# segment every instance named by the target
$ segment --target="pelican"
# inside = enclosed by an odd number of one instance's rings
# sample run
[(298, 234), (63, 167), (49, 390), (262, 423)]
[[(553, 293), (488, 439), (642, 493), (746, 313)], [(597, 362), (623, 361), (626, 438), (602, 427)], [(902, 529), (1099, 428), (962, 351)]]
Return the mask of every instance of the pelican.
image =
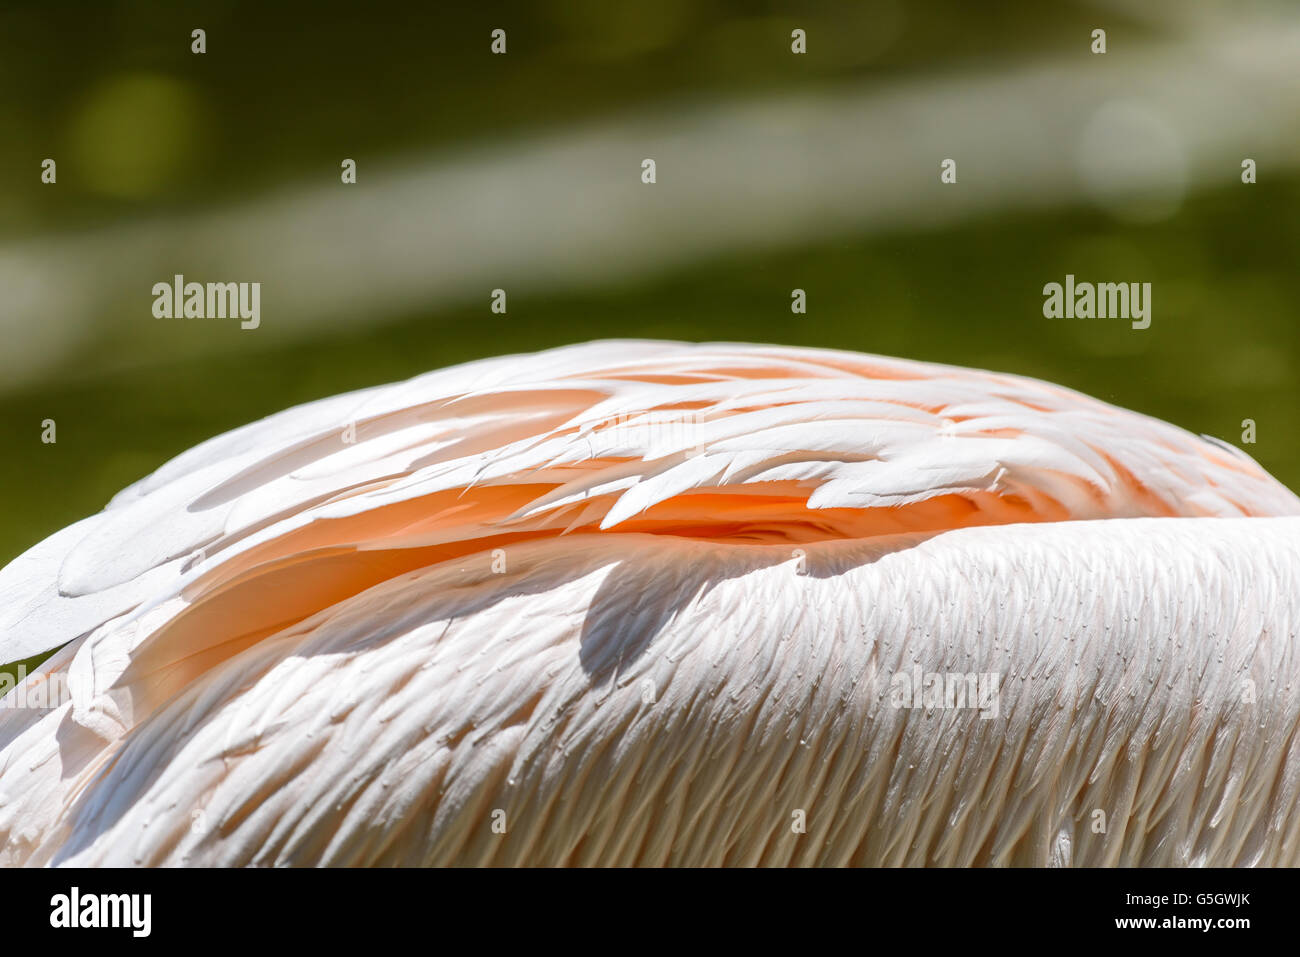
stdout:
[(14, 662), (53, 651), (7, 695), (27, 704), (0, 708), (0, 865), (1274, 866), (1300, 863), (1300, 500), (1242, 451), (1052, 384), (1010, 375), (826, 349), (610, 340), (470, 363), (292, 408), (200, 444), (118, 494), (105, 509), (39, 542), (0, 571), (0, 660)]

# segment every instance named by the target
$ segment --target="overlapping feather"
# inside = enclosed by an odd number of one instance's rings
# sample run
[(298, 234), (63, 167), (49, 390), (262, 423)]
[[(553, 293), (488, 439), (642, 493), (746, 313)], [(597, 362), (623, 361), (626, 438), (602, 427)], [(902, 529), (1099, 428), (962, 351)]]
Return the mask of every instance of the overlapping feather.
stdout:
[[(834, 772), (839, 792), (885, 801), (904, 830), (837, 852), (792, 851), (784, 860), (950, 861), (1086, 858), (1060, 814), (1025, 823), (1098, 787), (1166, 822), (1190, 813), (1169, 794), (1122, 791), (1178, 778), (1144, 777), (1116, 755), (1161, 733), (1189, 742), (1187, 701), (1164, 696), (1154, 727), (1111, 708), (1083, 744), (1080, 711), (1099, 690), (1047, 680), (1014, 716), (1024, 755), (1007, 772), (983, 751), (1002, 739), (977, 724), (954, 730), (930, 780), (902, 784), (877, 735), (880, 716), (843, 681), (833, 702), (817, 697), (835, 660), (877, 669), (884, 649), (926, 627), (935, 642), (970, 638), (972, 609), (1001, 578), (1048, 629), (1047, 607), (1020, 589), (1042, 573), (1024, 562), (1046, 549), (1057, 573), (1091, 581), (1120, 546), (1136, 548), (1137, 587), (1224, 585), (1224, 601), (1242, 602), (1204, 561), (1172, 577), (1144, 557), (1130, 521), (1109, 522), (1073, 567), (1043, 539), (972, 528), (971, 579), (930, 583), (954, 604), (866, 607), (901, 584), (848, 565), (820, 590), (761, 585), (775, 554), (829, 555), (847, 547), (921, 556), (914, 543), (974, 526), (1112, 519), (1297, 515), (1300, 502), (1244, 454), (1057, 387), (1016, 377), (823, 350), (615, 341), (479, 362), (289, 410), (200, 445), (118, 495), (104, 512), (54, 535), (0, 572), (0, 656), (10, 661), (66, 644), (45, 668), (67, 674), (74, 700), (54, 710), (0, 713), (0, 832), (9, 860), (172, 860), (179, 854), (210, 861), (505, 859), (471, 828), (479, 799), (527, 766), (542, 774), (530, 813), (559, 831), (511, 846), (510, 859), (778, 861), (780, 841), (728, 783), (706, 775), (702, 756), (720, 747), (761, 804), (773, 772), (796, 783)], [(651, 669), (677, 639), (718, 663), (670, 678), (673, 696), (635, 750), (616, 741), (636, 723), (635, 709), (613, 709), (568, 747), (541, 729), (571, 725), (601, 695), (602, 654), (629, 657)], [(1260, 628), (1290, 628), (1291, 618), (1223, 619), (1228, 607), (1165, 605), (1122, 591), (1094, 596), (1095, 628), (1141, 619), (1189, 642), (1206, 629), (1228, 629), (1247, 670), (1264, 654)], [(783, 693), (803, 698), (803, 721), (855, 735), (871, 762), (825, 766), (849, 745), (840, 740), (812, 766), (758, 718)], [(535, 803), (560, 801), (588, 775), (589, 750), (627, 761), (622, 798), (566, 823)], [(1198, 814), (1251, 786), (1242, 775), (1264, 759), (1224, 744), (1209, 765), (1223, 780), (1179, 785)], [(963, 795), (948, 816), (988, 815), (998, 787), (1011, 830), (909, 839), (907, 830), (937, 821), (936, 786)], [(162, 810), (220, 808), (221, 826), (191, 841), (175, 821), (145, 839), (131, 829)], [(1023, 634), (1010, 616), (997, 619), (1013, 667), (1032, 666), (1066, 635)], [(1294, 574), (1285, 523), (1265, 536), (1280, 552), (1255, 555), (1281, 592)], [(1232, 860), (1276, 858), (1295, 843), (1233, 837)], [(718, 835), (699, 788), (747, 820)], [(1089, 860), (1158, 858), (1148, 835)], [(1160, 832), (1189, 861), (1207, 838), (1171, 826)], [(907, 576), (955, 575), (942, 548), (933, 565), (885, 566)], [(527, 554), (531, 570), (458, 581)], [(730, 607), (692, 621), (701, 594), (727, 595)], [(1071, 747), (1093, 756), (1064, 777), (1051, 771)], [(669, 843), (644, 816), (683, 814)], [(397, 705), (414, 689), (439, 700), (434, 711)], [(614, 579), (634, 597), (601, 604), (596, 593)], [(815, 593), (831, 617), (810, 629), (807, 605)], [(1276, 637), (1266, 654), (1289, 662), (1292, 639)], [(728, 621), (739, 625), (730, 645), (705, 638)], [(650, 752), (677, 734), (675, 758), (651, 759)], [(1278, 729), (1295, 720), (1292, 698), (1281, 698)], [(668, 804), (647, 807), (636, 774)], [(1255, 524), (1244, 522), (1228, 536), (1243, 549)], [(1256, 783), (1256, 811), (1279, 812)], [(1103, 656), (1122, 635), (1115, 630), (1092, 653)], [(713, 826), (717, 847), (692, 844)], [(702, 726), (695, 708), (715, 708)]]

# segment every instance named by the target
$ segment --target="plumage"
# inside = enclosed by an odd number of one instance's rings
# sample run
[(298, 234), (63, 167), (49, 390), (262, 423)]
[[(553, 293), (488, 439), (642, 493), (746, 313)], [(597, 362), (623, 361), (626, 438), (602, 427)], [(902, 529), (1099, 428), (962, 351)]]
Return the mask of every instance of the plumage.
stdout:
[[(602, 342), (477, 362), (295, 408), (203, 443), (117, 495), (104, 511), (50, 537), (0, 571), (0, 660), (59, 649), (27, 682), (65, 678), (71, 699), (45, 709), (0, 709), (0, 864), (135, 864), (1292, 864), (1300, 862), (1300, 688), (1296, 687), (1300, 501), (1241, 451), (1047, 383), (1006, 375), (826, 350), (728, 344)], [(983, 707), (897, 707), (893, 682), (913, 673), (995, 677), (999, 693)]]

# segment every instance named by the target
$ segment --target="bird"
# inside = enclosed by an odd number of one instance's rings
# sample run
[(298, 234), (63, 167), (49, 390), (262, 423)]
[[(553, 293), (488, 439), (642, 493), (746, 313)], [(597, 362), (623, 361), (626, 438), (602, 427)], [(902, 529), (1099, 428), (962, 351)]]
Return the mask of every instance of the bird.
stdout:
[(1032, 867), (1275, 866), (1300, 864), (1300, 499), (1239, 448), (1042, 380), (933, 363), (812, 347), (613, 339), (488, 358), (297, 406), (201, 443), (116, 495), (104, 510), (51, 535), (0, 569), (0, 661), (47, 655), (7, 697), (44, 688), (43, 706), (0, 707), (0, 863), (9, 866), (407, 866)]

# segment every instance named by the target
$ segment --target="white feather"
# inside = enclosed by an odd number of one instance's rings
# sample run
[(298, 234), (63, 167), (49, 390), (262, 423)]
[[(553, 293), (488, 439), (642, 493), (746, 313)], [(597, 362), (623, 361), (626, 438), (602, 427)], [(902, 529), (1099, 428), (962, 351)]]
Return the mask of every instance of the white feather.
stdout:
[[(506, 863), (1251, 864), (1300, 862), (1297, 654), (1300, 501), (1246, 456), (1168, 425), (1035, 380), (824, 350), (620, 341), (479, 362), (295, 408), (202, 444), (118, 495), (104, 512), (57, 533), (0, 571), (0, 659), (15, 660), (63, 646), (27, 683), (66, 677), (72, 697), (48, 708), (0, 709), (0, 863)], [(890, 678), (912, 670), (1000, 675), (999, 712), (889, 707)], [(806, 812), (807, 834), (789, 830), (794, 812)], [(504, 836), (491, 828), (496, 809), (510, 822)]]

